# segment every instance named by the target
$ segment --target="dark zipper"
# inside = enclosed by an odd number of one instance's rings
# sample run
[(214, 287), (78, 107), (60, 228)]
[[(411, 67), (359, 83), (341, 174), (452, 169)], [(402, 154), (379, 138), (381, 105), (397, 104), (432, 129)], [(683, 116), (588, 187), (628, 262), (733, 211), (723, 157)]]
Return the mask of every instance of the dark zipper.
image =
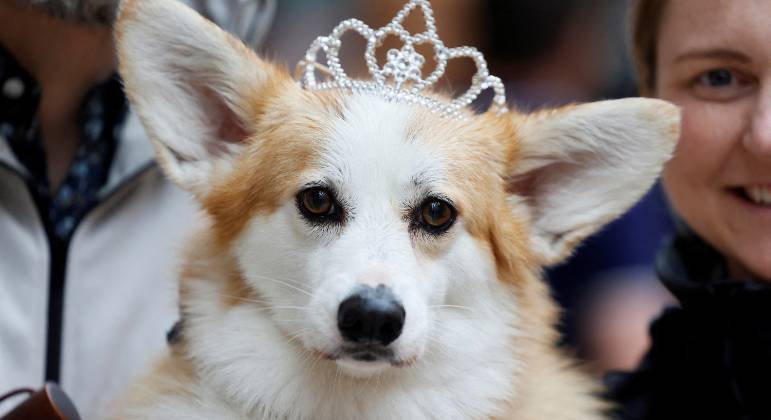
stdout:
[(52, 232), (48, 234), (49, 239), (50, 261), (48, 308), (47, 321), (45, 376), (46, 381), (60, 382), (61, 343), (62, 339), (65, 283), (69, 247), (71, 236), (64, 242), (53, 237)]

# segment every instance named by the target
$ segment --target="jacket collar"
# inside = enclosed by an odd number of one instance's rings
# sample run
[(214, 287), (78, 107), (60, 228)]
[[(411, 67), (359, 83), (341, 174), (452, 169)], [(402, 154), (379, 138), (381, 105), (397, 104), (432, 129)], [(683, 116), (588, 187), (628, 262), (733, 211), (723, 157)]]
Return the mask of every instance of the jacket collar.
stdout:
[[(5, 99), (6, 79), (13, 79), (22, 83), (22, 94), (25, 90), (23, 85), (27, 84), (31, 84), (28, 76), (21, 70), (19, 66), (2, 45), (0, 43), (0, 102), (4, 108), (0, 110), (4, 115), (6, 112), (15, 113), (24, 113), (26, 107), (33, 105), (36, 106), (36, 100), (27, 101), (22, 105), (15, 103), (10, 103)], [(0, 126), (0, 165), (10, 169), (21, 177), (27, 179), (30, 175), (27, 169), (16, 157), (12, 149), (6, 136), (10, 135), (4, 126)]]
[(29, 178), (29, 174), (27, 170), (16, 158), (6, 139), (0, 134), (0, 166), (4, 166), (10, 169), (21, 177), (25, 179)]
[(676, 235), (667, 244), (657, 258), (656, 267), (659, 278), (668, 289), (674, 294), (685, 308), (692, 306), (712, 305), (720, 303), (726, 304), (730, 302), (732, 306), (751, 297), (753, 301), (758, 297), (763, 296), (771, 301), (771, 285), (747, 279), (733, 279), (729, 277), (726, 262), (722, 255), (685, 226), (680, 226)]
[(135, 113), (129, 112), (119, 134), (117, 146), (107, 181), (98, 194), (103, 197), (110, 194), (119, 187), (127, 180), (155, 166), (153, 149), (147, 136), (138, 118)]
[[(153, 150), (142, 126), (134, 112), (129, 112), (119, 134), (116, 152), (110, 170), (108, 180), (99, 192), (99, 196), (107, 196), (122, 185), (125, 181), (155, 166)], [(0, 166), (6, 166), (23, 178), (28, 178), (29, 174), (25, 167), (17, 160), (13, 152), (4, 138), (0, 138)]]

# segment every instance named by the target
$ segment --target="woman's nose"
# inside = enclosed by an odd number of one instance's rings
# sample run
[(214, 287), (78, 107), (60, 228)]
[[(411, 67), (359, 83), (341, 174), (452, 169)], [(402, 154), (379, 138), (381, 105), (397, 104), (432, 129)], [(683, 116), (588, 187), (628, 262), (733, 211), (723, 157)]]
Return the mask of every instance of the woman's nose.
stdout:
[(754, 110), (750, 122), (750, 126), (745, 136), (744, 142), (745, 148), (753, 154), (759, 157), (771, 160), (771, 80), (769, 80), (761, 90)]

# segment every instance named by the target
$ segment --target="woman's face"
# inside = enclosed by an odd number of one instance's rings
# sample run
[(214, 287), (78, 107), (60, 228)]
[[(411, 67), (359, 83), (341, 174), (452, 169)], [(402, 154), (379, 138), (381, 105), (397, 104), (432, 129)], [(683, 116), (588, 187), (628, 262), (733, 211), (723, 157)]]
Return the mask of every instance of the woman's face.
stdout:
[(663, 177), (665, 189), (675, 209), (694, 230), (727, 257), (733, 276), (752, 276), (771, 282), (771, 2), (767, 0), (669, 0), (659, 31), (655, 95), (681, 105), (684, 114), (682, 138), (674, 158), (666, 167)]

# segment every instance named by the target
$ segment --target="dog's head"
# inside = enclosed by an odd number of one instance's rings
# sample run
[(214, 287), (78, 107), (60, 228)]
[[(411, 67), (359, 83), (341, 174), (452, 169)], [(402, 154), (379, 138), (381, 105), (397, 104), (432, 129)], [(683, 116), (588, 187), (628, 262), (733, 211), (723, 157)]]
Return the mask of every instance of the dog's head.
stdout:
[(122, 74), (131, 102), (146, 128), (165, 173), (196, 196), (211, 220), (215, 246), (233, 256), (244, 287), (231, 292), (245, 297), (237, 303), (260, 306), (275, 326), (304, 350), (330, 358), (351, 375), (364, 375), (414, 363), (432, 346), (473, 354), (476, 340), (501, 340), (527, 298), (517, 294), (534, 279), (541, 267), (561, 261), (584, 238), (631, 206), (653, 183), (673, 149), (678, 131), (678, 109), (658, 100), (632, 99), (580, 105), (526, 115), (515, 112), (501, 115), (467, 113), (464, 119), (448, 118), (416, 105), (388, 101), (376, 95), (305, 91), (282, 69), (262, 60), (242, 44), (185, 7), (167, 0), (126, 1), (120, 14), (117, 36)]

